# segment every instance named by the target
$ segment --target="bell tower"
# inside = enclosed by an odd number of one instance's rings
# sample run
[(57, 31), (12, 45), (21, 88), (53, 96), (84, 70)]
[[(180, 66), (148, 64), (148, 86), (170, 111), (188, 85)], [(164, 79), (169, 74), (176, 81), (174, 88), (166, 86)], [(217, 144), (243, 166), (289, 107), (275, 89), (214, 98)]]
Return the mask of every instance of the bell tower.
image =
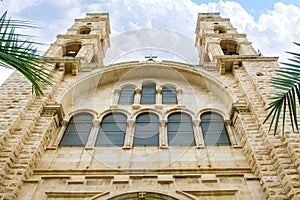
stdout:
[(258, 55), (246, 38), (246, 34), (239, 34), (230, 22), (230, 19), (226, 18), (221, 18), (219, 13), (199, 13), (197, 22), (196, 31), (196, 45), (199, 50), (200, 65), (206, 62), (212, 62), (216, 64), (219, 70), (220, 74), (224, 74), (228, 71), (231, 71), (233, 67), (240, 65), (242, 59), (252, 59), (257, 57)]
[(88, 13), (85, 18), (81, 19), (76, 19), (72, 27), (68, 29), (66, 34), (60, 35), (57, 36), (57, 40), (51, 46), (45, 54), (45, 56), (49, 58), (56, 66), (60, 71), (64, 71), (66, 73), (72, 73), (72, 75), (77, 75), (79, 71), (89, 71), (99, 66), (103, 66), (103, 60), (105, 56), (106, 51), (110, 45), (109, 35), (110, 33), (109, 14), (94, 14)]

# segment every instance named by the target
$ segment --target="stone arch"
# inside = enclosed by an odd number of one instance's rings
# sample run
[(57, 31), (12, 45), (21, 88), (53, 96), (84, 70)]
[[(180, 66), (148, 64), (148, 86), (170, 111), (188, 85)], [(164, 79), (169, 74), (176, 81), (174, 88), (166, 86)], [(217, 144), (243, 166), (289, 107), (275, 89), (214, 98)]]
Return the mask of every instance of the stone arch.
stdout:
[(217, 34), (222, 34), (226, 33), (226, 31), (225, 27), (221, 26), (217, 26), (215, 27), (214, 28), (214, 32)]
[(109, 109), (107, 110), (106, 110), (98, 115), (97, 118), (99, 121), (102, 121), (103, 117), (111, 113), (121, 113), (125, 115), (126, 115), (127, 119), (127, 120), (131, 119), (131, 114), (128, 110), (122, 109)]
[(235, 40), (229, 40), (225, 39), (227, 40), (221, 40), (220, 43), (221, 48), (225, 56), (226, 55), (239, 55), (238, 44)]
[(171, 114), (176, 113), (180, 112), (186, 114), (190, 116), (192, 120), (195, 120), (195, 113), (192, 111), (188, 109), (184, 108), (172, 108), (174, 109), (167, 110), (165, 116), (165, 120), (169, 119), (168, 118), (168, 116), (173, 115)]
[(134, 84), (130, 83), (126, 84), (124, 84), (117, 86), (115, 90), (120, 90), (120, 92), (122, 88), (127, 87), (132, 87), (136, 89), (138, 87)]
[[(105, 69), (97, 69), (88, 74), (81, 77), (74, 83), (68, 87), (59, 94), (55, 101), (62, 104), (65, 109), (71, 107), (73, 102), (82, 97), (82, 95), (90, 95), (90, 93), (96, 90), (99, 85), (103, 85), (108, 83), (117, 82), (122, 79), (124, 75), (130, 71), (135, 71), (139, 68), (145, 68), (138, 62), (127, 62), (123, 63), (114, 64)], [(200, 87), (205, 90), (210, 91), (224, 104), (224, 113), (229, 113), (232, 107), (232, 103), (236, 102), (238, 99), (234, 92), (229, 89), (225, 87), (223, 83), (215, 77), (211, 75), (204, 69), (192, 67), (187, 64), (175, 62), (165, 61), (163, 65), (161, 64), (154, 65), (150, 68), (157, 72), (156, 67), (160, 67), (162, 71), (165, 66), (166, 70), (171, 69), (171, 72), (175, 72), (187, 79), (190, 78), (188, 84), (196, 84)], [(131, 76), (127, 78), (135, 78), (135, 76)], [(101, 77), (110, 77), (109, 79)], [(176, 78), (178, 77), (174, 76)]]
[(138, 110), (137, 112), (133, 113), (132, 118), (134, 120), (136, 120), (136, 117), (143, 113), (152, 113), (156, 114), (159, 118), (160, 121), (163, 117), (163, 114), (157, 110), (155, 109), (150, 108), (146, 108), (144, 109)]
[(86, 26), (82, 26), (84, 27), (80, 27), (78, 31), (78, 34), (90, 34), (91, 30), (91, 28)]
[(154, 199), (161, 200), (179, 200), (179, 199), (175, 197), (168, 194), (164, 194), (159, 192), (153, 192), (141, 191), (138, 191), (134, 192), (129, 192), (115, 195), (107, 199), (108, 200), (128, 200), (126, 199), (137, 200), (141, 199), (148, 200)]
[(200, 116), (205, 113), (207, 112), (211, 112), (216, 113), (223, 117), (224, 121), (227, 117), (221, 110), (213, 108), (204, 108), (206, 109), (202, 109), (198, 112), (196, 117), (198, 118), (196, 119), (200, 119)]
[(82, 47), (82, 43), (78, 41), (72, 41), (74, 42), (69, 42), (63, 45), (63, 57), (76, 57), (76, 56), (81, 48)]
[(138, 88), (141, 89), (143, 88), (141, 87), (145, 84), (148, 84), (153, 83), (157, 86), (156, 87), (157, 90), (160, 85), (160, 82), (158, 80), (152, 79), (144, 79), (138, 82)]
[(94, 118), (95, 120), (97, 117), (98, 113), (96, 111), (89, 109), (78, 109), (80, 110), (76, 110), (69, 113), (66, 119), (66, 121), (69, 121), (71, 117), (77, 114), (83, 113), (87, 113), (91, 114)]

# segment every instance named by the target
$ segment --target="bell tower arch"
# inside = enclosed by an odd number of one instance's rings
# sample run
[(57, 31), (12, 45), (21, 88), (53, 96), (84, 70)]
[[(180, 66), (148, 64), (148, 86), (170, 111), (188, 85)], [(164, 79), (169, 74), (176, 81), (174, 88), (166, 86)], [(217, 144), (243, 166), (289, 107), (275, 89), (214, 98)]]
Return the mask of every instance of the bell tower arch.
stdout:
[(98, 66), (102, 66), (106, 51), (110, 47), (110, 42), (109, 38), (110, 30), (109, 15), (106, 13), (96, 14), (88, 13), (85, 18), (81, 19), (75, 19), (75, 22), (72, 27), (68, 29), (66, 33), (57, 36), (57, 40), (53, 43), (45, 54), (45, 55), (51, 62), (55, 64), (58, 69), (67, 73), (72, 73), (72, 75), (77, 75), (79, 70), (85, 71)]
[(219, 13), (199, 13), (198, 18), (196, 30), (196, 46), (198, 47), (199, 53), (200, 64), (207, 62), (212, 62), (216, 64), (221, 74), (225, 74), (227, 70), (230, 71), (234, 65), (238, 65), (241, 61), (241, 59), (248, 58), (257, 57), (258, 55), (246, 38), (246, 34), (241, 34), (237, 32), (236, 28), (234, 28), (228, 18), (221, 18)]

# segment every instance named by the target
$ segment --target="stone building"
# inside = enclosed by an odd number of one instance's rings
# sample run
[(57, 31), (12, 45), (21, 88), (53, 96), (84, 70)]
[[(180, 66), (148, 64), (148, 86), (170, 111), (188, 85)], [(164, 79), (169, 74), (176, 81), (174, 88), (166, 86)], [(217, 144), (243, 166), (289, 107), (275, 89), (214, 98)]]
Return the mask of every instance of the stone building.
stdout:
[(168, 61), (158, 62), (152, 59), (141, 62), (125, 62), (103, 66), (103, 60), (110, 45), (110, 23), (108, 14), (87, 14), (84, 19), (76, 19), (72, 27), (63, 35), (58, 35), (57, 39), (45, 54), (51, 61), (55, 83), (53, 87), (45, 89), (45, 97), (36, 97), (31, 95), (31, 87), (27, 80), (16, 72), (0, 87), (0, 174), (1, 182), (0, 199), (56, 199), (88, 199), (93, 200), (108, 199), (112, 200), (141, 199), (189, 200), (196, 199), (248, 200), (265, 199), (300, 199), (299, 165), (300, 161), (300, 135), (289, 132), (282, 136), (267, 132), (269, 124), (263, 124), (266, 114), (266, 109), (272, 90), (268, 83), (269, 78), (278, 66), (276, 57), (259, 57), (244, 34), (240, 34), (231, 24), (229, 19), (223, 18), (217, 13), (204, 13), (198, 15), (195, 43), (199, 51), (199, 61), (197, 65)]

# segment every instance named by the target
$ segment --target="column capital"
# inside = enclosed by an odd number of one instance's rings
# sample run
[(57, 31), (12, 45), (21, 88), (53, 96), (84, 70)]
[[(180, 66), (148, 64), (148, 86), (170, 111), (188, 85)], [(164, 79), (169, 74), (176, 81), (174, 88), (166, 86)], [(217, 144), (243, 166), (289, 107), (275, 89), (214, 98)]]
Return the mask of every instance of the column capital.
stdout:
[(100, 125), (100, 120), (99, 119), (95, 119), (92, 121), (93, 127), (99, 127)]

